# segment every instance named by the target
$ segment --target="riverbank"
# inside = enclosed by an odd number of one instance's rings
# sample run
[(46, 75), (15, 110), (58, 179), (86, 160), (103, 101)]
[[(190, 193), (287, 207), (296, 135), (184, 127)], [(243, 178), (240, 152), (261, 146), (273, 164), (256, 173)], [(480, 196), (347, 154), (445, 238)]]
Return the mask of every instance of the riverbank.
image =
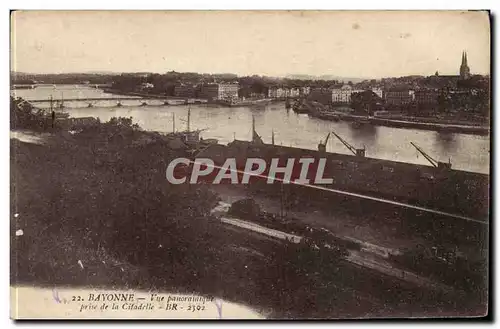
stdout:
[(123, 91), (118, 89), (108, 88), (100, 88), (103, 92), (111, 94), (127, 96), (133, 96), (144, 97), (153, 98), (164, 99), (168, 98), (173, 99), (183, 99), (185, 98), (169, 96), (153, 93), (143, 93), (128, 91)]
[(207, 102), (210, 104), (215, 104), (224, 106), (229, 107), (234, 107), (253, 106), (257, 106), (261, 105), (264, 106), (270, 103), (275, 102), (281, 102), (279, 101), (274, 99), (268, 98), (263, 99), (245, 100), (240, 100), (228, 102), (224, 101), (219, 101)]
[(371, 116), (362, 116), (342, 113), (340, 112), (323, 112), (310, 115), (326, 120), (333, 121), (344, 121), (353, 122), (356, 124), (370, 124), (376, 126), (384, 126), (398, 128), (405, 128), (455, 133), (472, 134), (483, 136), (489, 136), (491, 127), (478, 124), (468, 125), (463, 124), (463, 122), (456, 122), (448, 120), (443, 120), (431, 118), (417, 118), (403, 117), (400, 119), (396, 119)]

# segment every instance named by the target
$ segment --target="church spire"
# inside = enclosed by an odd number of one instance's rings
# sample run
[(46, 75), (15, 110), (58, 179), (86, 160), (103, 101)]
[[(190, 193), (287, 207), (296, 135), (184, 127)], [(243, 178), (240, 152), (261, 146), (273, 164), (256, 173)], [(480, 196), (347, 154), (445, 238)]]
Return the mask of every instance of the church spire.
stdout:
[(467, 79), (470, 77), (470, 70), (467, 63), (467, 55), (466, 51), (463, 51), (462, 54), (462, 60), (460, 68), (460, 77), (462, 80)]

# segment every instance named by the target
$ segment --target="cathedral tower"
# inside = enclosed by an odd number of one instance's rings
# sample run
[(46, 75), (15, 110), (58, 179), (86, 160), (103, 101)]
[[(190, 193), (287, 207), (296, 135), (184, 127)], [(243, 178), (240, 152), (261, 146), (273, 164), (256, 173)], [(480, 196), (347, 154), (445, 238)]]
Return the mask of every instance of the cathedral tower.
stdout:
[(462, 60), (460, 68), (460, 79), (463, 80), (468, 79), (470, 76), (470, 70), (467, 63), (467, 54), (468, 53), (464, 52), (462, 54)]

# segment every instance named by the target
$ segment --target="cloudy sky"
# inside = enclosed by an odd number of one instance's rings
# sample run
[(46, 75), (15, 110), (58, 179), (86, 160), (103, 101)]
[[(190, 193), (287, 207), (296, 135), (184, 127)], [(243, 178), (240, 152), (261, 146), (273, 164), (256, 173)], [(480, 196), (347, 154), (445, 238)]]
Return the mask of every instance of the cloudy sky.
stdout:
[(138, 11), (134, 12), (78, 11), (71, 12), (37, 11), (17, 11), (12, 16), (12, 41), (11, 64), (14, 71), (41, 73), (81, 72), (94, 71), (135, 72), (143, 71), (163, 73), (171, 70), (193, 72), (280, 75), (292, 74), (333, 75), (347, 77), (375, 78), (416, 74), (429, 76), (437, 70), (442, 74), (458, 74), (462, 51), (466, 49), (471, 73), (489, 74), (490, 40), (489, 18), (485, 12), (354, 12), (350, 11), (332, 12), (185, 12)]

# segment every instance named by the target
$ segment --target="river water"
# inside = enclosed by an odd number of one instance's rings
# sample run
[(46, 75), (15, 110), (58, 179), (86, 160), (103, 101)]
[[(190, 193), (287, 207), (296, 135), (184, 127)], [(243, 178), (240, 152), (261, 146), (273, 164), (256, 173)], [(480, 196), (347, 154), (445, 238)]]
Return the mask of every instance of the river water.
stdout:
[[(490, 150), (490, 137), (453, 133), (440, 133), (432, 131), (375, 126), (368, 126), (361, 128), (354, 128), (351, 123), (326, 121), (285, 110), (285, 103), (270, 103), (263, 108), (249, 107), (226, 107), (210, 105), (191, 105), (191, 129), (205, 129), (202, 133), (202, 138), (215, 138), (224, 144), (236, 139), (251, 140), (252, 130), (252, 115), (255, 119), (256, 129), (265, 142), (270, 143), (273, 129), (275, 134), (275, 143), (284, 145), (309, 149), (316, 149), (320, 140), (324, 140), (329, 131), (334, 131), (355, 147), (366, 147), (366, 156), (371, 157), (418, 164), (430, 165), (428, 161), (411, 146), (410, 142), (416, 143), (435, 159), (441, 161), (451, 161), (453, 168), (463, 170), (484, 173), (489, 173)], [(144, 129), (166, 133), (173, 131), (173, 119), (175, 114), (175, 126), (177, 131), (186, 129), (188, 106), (165, 106), (162, 101), (148, 101), (149, 106), (141, 107), (139, 101), (125, 100), (122, 107), (116, 107), (117, 101), (92, 101), (93, 107), (87, 108), (88, 102), (80, 101), (65, 102), (66, 110), (73, 117), (98, 117), (102, 121), (106, 121), (113, 117), (130, 117)], [(107, 94), (100, 90), (85, 86), (59, 85), (57, 86), (40, 86), (34, 89), (14, 90), (15, 95), (27, 99), (49, 99), (51, 95), (56, 99), (67, 99), (112, 97), (127, 97)], [(349, 150), (332, 135), (327, 144), (327, 152), (351, 154)], [(39, 103), (39, 107), (48, 107), (49, 103)]]

